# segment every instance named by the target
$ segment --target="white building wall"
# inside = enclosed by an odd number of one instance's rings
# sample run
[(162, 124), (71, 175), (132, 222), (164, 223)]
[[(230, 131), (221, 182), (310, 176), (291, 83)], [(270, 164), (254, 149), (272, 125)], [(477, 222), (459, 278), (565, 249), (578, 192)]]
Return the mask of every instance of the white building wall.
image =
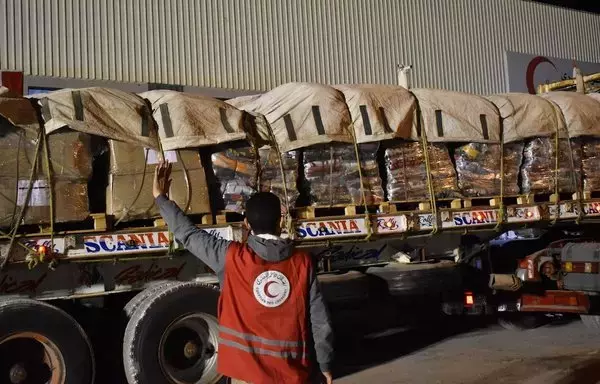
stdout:
[(519, 0), (0, 0), (0, 70), (22, 70), (28, 75), (110, 80), (121, 82), (150, 82), (233, 89), (264, 90), (289, 81), (311, 81), (329, 83), (396, 83), (395, 63), (413, 64), (413, 87), (435, 87), (479, 93), (504, 92), (507, 84), (504, 54), (506, 50), (600, 63), (600, 16)]

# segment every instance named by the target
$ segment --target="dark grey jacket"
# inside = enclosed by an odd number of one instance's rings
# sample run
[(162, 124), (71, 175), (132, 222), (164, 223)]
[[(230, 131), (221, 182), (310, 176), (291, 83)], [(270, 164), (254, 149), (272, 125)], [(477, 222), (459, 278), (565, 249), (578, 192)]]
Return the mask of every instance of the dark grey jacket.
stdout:
[[(176, 204), (163, 196), (159, 196), (156, 201), (163, 218), (176, 239), (191, 253), (197, 257), (215, 272), (220, 282), (224, 280), (225, 256), (231, 241), (217, 238), (198, 228), (191, 221), (180, 209)], [(309, 317), (315, 346), (316, 358), (321, 371), (329, 372), (331, 363), (333, 359), (333, 335), (329, 315), (320, 291), (319, 283), (316, 277), (316, 270), (311, 272), (309, 306)], [(249, 236), (247, 243), (260, 257), (267, 261), (274, 262), (285, 260), (292, 255), (293, 243), (286, 240), (268, 240), (254, 236)]]

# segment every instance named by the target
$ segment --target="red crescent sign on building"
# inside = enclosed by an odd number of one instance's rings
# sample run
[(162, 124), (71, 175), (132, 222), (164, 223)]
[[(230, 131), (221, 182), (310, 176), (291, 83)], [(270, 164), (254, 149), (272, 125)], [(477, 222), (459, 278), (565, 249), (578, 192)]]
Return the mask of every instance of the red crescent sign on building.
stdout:
[(534, 82), (534, 77), (535, 71), (538, 66), (543, 63), (549, 63), (558, 71), (556, 65), (551, 61), (545, 57), (541, 56), (537, 56), (530, 61), (527, 67), (526, 76), (526, 82), (529, 94), (536, 94), (536, 88)]

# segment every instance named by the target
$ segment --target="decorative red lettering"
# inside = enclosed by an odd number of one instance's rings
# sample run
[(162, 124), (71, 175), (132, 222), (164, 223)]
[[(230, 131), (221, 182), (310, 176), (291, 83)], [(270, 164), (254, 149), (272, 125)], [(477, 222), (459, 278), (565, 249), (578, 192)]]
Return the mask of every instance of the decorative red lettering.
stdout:
[(184, 261), (179, 267), (161, 268), (154, 262), (146, 269), (141, 265), (134, 265), (123, 270), (114, 277), (117, 284), (122, 284), (133, 285), (140, 282), (146, 282), (156, 280), (176, 280), (186, 264)]
[(169, 242), (169, 240), (165, 234), (161, 232), (158, 235), (158, 243), (164, 245), (168, 246)]
[(350, 231), (356, 233), (360, 233), (360, 231), (357, 224), (355, 220), (350, 220), (349, 223), (350, 224), (349, 227)]
[(340, 230), (339, 224), (335, 222), (327, 222), (327, 224), (331, 230), (335, 230), (336, 233), (339, 234), (341, 233)]
[(338, 223), (340, 223), (342, 228), (343, 228), (343, 233), (349, 233), (348, 228), (346, 224), (346, 222), (347, 221), (343, 220)]
[(41, 284), (47, 277), (47, 273), (45, 273), (36, 280), (29, 280), (19, 281), (8, 275), (5, 275), (0, 281), (0, 293), (8, 294), (29, 293), (35, 293), (38, 289)]

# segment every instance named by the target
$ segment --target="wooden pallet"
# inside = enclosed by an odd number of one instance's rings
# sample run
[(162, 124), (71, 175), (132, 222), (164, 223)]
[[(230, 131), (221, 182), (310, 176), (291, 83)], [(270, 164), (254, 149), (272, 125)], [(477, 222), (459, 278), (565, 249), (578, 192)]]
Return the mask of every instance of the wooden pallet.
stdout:
[[(559, 201), (568, 201), (579, 200), (580, 198), (578, 193), (571, 194), (569, 193), (561, 193), (559, 194), (534, 194), (519, 196), (517, 200), (517, 204), (521, 205), (541, 203), (555, 203)], [(586, 199), (591, 198), (591, 193), (588, 198), (584, 193), (581, 198)]]
[[(154, 218), (128, 221), (117, 224), (115, 219), (112, 215), (108, 215), (104, 213), (96, 213), (89, 216), (86, 220), (74, 222), (58, 223), (54, 223), (54, 234), (103, 232), (115, 230), (128, 230), (166, 227), (166, 224), (162, 218)], [(52, 232), (49, 224), (33, 225), (29, 224), (20, 226), (18, 232), (21, 235), (31, 236), (40, 235), (48, 235)], [(213, 214), (198, 214), (196, 215), (187, 215), (195, 224), (202, 225), (214, 225)], [(2, 232), (7, 233), (10, 229), (3, 229)]]
[(351, 216), (364, 215), (366, 210), (367, 211), (372, 214), (379, 213), (379, 205), (368, 205), (365, 209), (365, 205), (356, 205), (351, 204), (347, 205), (319, 206), (298, 207), (292, 210), (293, 217), (303, 220), (307, 220), (325, 217), (342, 216)]
[(224, 224), (240, 222), (244, 220), (244, 215), (238, 212), (222, 210), (223, 211), (218, 211), (215, 216), (215, 223), (218, 225), (222, 225)]

